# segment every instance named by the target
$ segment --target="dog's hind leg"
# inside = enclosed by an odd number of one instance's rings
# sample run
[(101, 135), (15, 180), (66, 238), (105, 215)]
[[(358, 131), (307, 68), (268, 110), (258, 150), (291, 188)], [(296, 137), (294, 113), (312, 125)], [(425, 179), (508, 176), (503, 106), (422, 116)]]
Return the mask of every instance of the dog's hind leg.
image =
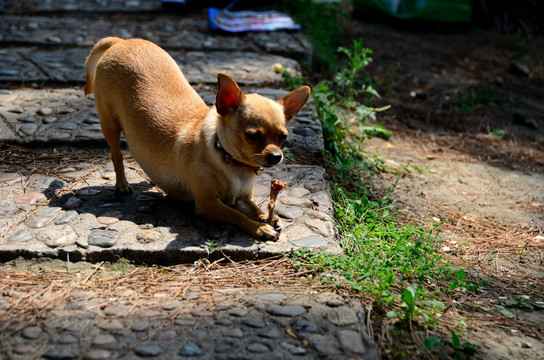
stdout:
[(111, 157), (116, 175), (115, 194), (116, 196), (132, 194), (132, 190), (126, 178), (123, 160), (123, 156), (121, 152), (121, 140), (120, 138), (122, 130), (118, 120), (110, 111), (102, 109), (97, 106), (102, 131), (106, 141), (110, 148), (112, 153)]

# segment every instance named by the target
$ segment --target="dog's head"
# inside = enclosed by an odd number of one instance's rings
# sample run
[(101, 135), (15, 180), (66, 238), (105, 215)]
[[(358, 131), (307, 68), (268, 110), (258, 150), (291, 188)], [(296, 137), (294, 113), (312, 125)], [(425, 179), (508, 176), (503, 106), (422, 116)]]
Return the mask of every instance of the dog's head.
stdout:
[(234, 80), (229, 75), (218, 73), (218, 88), (215, 105), (217, 112), (221, 118), (218, 133), (222, 146), (235, 160), (248, 165), (256, 167), (264, 166), (269, 167), (280, 163), (284, 159), (281, 147), (289, 134), (286, 128), (287, 123), (299, 112), (306, 102), (310, 94), (310, 87), (304, 86), (291, 92), (278, 101), (274, 101), (257, 94), (244, 94)]

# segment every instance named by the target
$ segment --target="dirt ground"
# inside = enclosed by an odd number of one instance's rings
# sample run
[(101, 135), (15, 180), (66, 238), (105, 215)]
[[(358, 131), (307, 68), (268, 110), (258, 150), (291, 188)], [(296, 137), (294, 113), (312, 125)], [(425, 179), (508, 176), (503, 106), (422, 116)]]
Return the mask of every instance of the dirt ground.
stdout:
[[(381, 118), (381, 124), (394, 132), (390, 140), (374, 139), (366, 141), (366, 149), (382, 158), (388, 170), (365, 180), (378, 191), (385, 191), (394, 186), (393, 196), (406, 222), (439, 223), (444, 241), (441, 248), (456, 264), (468, 270), (474, 281), (486, 281), (477, 294), (464, 295), (457, 299), (457, 310), (467, 325), (465, 340), (485, 344), (476, 357), (488, 359), (544, 359), (544, 119), (544, 40), (542, 36), (507, 35), (495, 30), (478, 28), (447, 34), (408, 31), (387, 26), (353, 23), (350, 27), (352, 38), (363, 38), (365, 46), (374, 50), (373, 62), (367, 69), (370, 76), (377, 80), (383, 94), (396, 62), (400, 64), (391, 92), (382, 102), (393, 106)], [(510, 314), (496, 311), (505, 305)]]

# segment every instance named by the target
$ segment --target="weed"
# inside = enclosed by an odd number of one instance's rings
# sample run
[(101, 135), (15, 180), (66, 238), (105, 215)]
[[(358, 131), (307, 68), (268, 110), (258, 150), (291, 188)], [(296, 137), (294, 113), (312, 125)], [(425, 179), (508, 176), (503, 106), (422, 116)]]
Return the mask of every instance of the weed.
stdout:
[[(370, 136), (391, 136), (389, 131), (375, 124), (377, 112), (387, 110), (388, 106), (378, 108), (372, 107), (372, 101), (381, 98), (362, 69), (371, 62), (371, 50), (363, 48), (361, 41), (355, 41), (352, 49), (340, 48), (339, 52), (348, 58), (345, 67), (339, 70), (332, 81), (323, 81), (314, 87), (314, 103), (323, 128), (333, 178), (332, 194), (340, 241), (345, 254), (338, 255), (301, 251), (295, 253), (296, 262), (312, 270), (332, 275), (323, 278), (333, 285), (348, 284), (355, 290), (369, 294), (375, 300), (375, 307), (386, 313), (393, 321), (392, 333), (402, 334), (402, 330), (416, 324), (428, 329), (436, 327), (447, 308), (440, 299), (460, 287), (468, 288), (470, 284), (463, 270), (455, 272), (440, 253), (439, 229), (437, 223), (426, 227), (418, 224), (399, 225), (391, 196), (392, 189), (383, 196), (376, 196), (361, 182), (362, 171), (378, 170), (380, 163), (376, 159), (369, 161), (364, 150), (363, 141)], [(422, 344), (427, 351), (435, 350), (441, 343), (449, 343), (432, 336)], [(469, 346), (453, 339), (455, 353), (462, 354)], [(391, 349), (392, 353), (398, 354), (403, 349)]]
[(496, 87), (491, 85), (478, 88), (474, 91), (469, 92), (467, 95), (459, 95), (455, 100), (453, 105), (455, 109), (459, 110), (471, 115), (474, 115), (474, 107), (477, 105), (495, 106), (502, 100), (497, 96)]

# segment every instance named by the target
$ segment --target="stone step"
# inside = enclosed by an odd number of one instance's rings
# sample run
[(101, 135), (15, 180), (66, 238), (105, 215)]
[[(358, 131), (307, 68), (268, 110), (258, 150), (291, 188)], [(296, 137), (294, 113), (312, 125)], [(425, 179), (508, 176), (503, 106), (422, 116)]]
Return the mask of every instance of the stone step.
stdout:
[(65, 164), (53, 174), (50, 169), (27, 176), (5, 171), (0, 172), (0, 234), (0, 262), (20, 257), (51, 257), (71, 260), (114, 261), (121, 257), (146, 262), (177, 263), (194, 261), (205, 257), (214, 248), (234, 260), (259, 258), (288, 253), (293, 250), (302, 248), (317, 249), (336, 254), (342, 252), (336, 238), (332, 204), (324, 169), (318, 166), (282, 165), (268, 170), (258, 178), (254, 193), (256, 203), (265, 208), (270, 191), (270, 180), (274, 177), (288, 183), (289, 187), (280, 193), (277, 203), (277, 214), (283, 218), (283, 229), (278, 242), (258, 241), (233, 226), (209, 221), (195, 215), (191, 205), (185, 205), (168, 199), (147, 181), (136, 163), (126, 154), (127, 179), (134, 189), (134, 194), (123, 200), (115, 200), (113, 186), (115, 177), (105, 153), (88, 163), (78, 160), (76, 155), (63, 158)]
[(78, 47), (91, 47), (100, 39), (109, 36), (116, 36), (124, 38), (143, 38), (159, 44), (162, 48), (207, 51), (220, 51), (265, 52), (288, 57), (301, 61), (309, 62), (311, 58), (311, 47), (302, 34), (295, 32), (259, 32), (238, 34), (234, 35), (209, 31), (208, 20), (204, 17), (184, 17), (169, 15), (154, 16), (148, 15), (134, 15), (129, 17), (117, 15), (106, 15), (75, 18), (71, 17), (4, 16), (0, 16), (0, 43), (4, 43), (50, 45)]
[[(217, 72), (223, 72), (229, 74), (241, 85), (248, 85), (259, 86), (266, 85), (281, 87), (283, 82), (282, 75), (274, 71), (274, 64), (278, 63), (282, 64), (295, 74), (299, 72), (300, 66), (295, 60), (275, 55), (253, 53), (255, 52), (222, 52), (180, 51), (170, 50), (170, 55), (178, 62), (186, 77), (192, 83), (206, 83), (213, 84), (217, 82)], [(85, 60), (91, 49), (72, 48), (66, 49), (46, 49), (34, 47), (8, 47), (0, 50), (0, 61), (3, 65), (0, 71), (0, 83), (6, 83), (23, 85), (32, 84), (44, 86), (48, 83), (55, 84), (84, 84), (86, 77)]]
[[(92, 95), (85, 98), (82, 89), (64, 88), (66, 89), (42, 89), (38, 90), (28, 89), (0, 90), (0, 141), (4, 141), (20, 143), (43, 142), (71, 142), (103, 140), (97, 114)], [(296, 152), (314, 153), (323, 150), (322, 129), (316, 116), (313, 106), (310, 102), (303, 109), (287, 126), (290, 133), (286, 146)], [(242, 88), (247, 93), (257, 93), (276, 100), (287, 94), (286, 90), (267, 88)], [(200, 85), (197, 90), (206, 103), (210, 106), (215, 102), (215, 86)]]
[(5, 4), (1, 5), (0, 10), (6, 13), (12, 14), (38, 13), (51, 13), (66, 12), (70, 13), (93, 12), (129, 12), (156, 11), (160, 11), (162, 7), (162, 0), (45, 0), (26, 0), (24, 1), (9, 1)]

